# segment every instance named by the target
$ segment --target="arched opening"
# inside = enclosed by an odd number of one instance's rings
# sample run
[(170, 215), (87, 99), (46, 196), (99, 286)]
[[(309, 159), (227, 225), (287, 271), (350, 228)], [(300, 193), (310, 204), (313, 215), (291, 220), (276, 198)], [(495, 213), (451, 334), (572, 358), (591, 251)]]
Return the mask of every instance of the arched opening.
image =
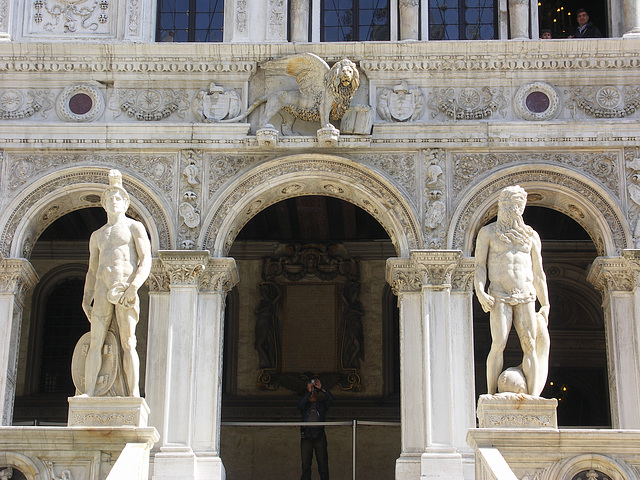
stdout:
[[(71, 373), (71, 358), (78, 339), (91, 328), (82, 308), (82, 300), (89, 255), (88, 245), (91, 233), (106, 223), (106, 213), (100, 206), (73, 211), (57, 219), (43, 231), (33, 246), (29, 260), (39, 275), (40, 282), (26, 299), (22, 325), (21, 341), (18, 363), (18, 380), (14, 410), (14, 424), (66, 424), (68, 413), (68, 397), (75, 394)], [(138, 343), (137, 349), (141, 359), (141, 386), (144, 385), (144, 370), (146, 350), (148, 299), (147, 289), (144, 285), (139, 292), (141, 303), (141, 319), (136, 332)]]
[[(229, 476), (249, 479), (262, 477), (267, 470), (272, 478), (290, 478), (300, 474), (299, 433), (296, 427), (248, 427), (226, 426), (224, 422), (300, 421), (296, 406), (308, 378), (317, 374), (335, 395), (335, 401), (328, 415), (327, 421), (376, 420), (399, 421), (399, 338), (396, 300), (384, 280), (386, 259), (397, 255), (388, 233), (369, 213), (353, 204), (337, 198), (319, 195), (305, 195), (286, 199), (270, 206), (253, 216), (236, 236), (228, 254), (237, 261), (241, 281), (227, 297), (225, 326), (223, 403), (222, 408), (221, 455)], [(393, 477), (396, 459), (400, 453), (400, 427), (361, 427), (358, 437), (358, 474), (364, 478)], [(331, 475), (339, 477), (351, 475), (351, 428), (327, 427)]]
[[(558, 422), (560, 427), (573, 426), (611, 426), (605, 342), (604, 320), (600, 295), (586, 279), (587, 270), (598, 254), (595, 246), (588, 234), (579, 224), (566, 215), (548, 208), (528, 205), (523, 215), (525, 223), (533, 227), (540, 235), (542, 242), (543, 265), (547, 278), (551, 309), (549, 323), (551, 343), (549, 375), (542, 397), (558, 399)], [(488, 314), (485, 314), (474, 295), (474, 339), (476, 374), (476, 397), (486, 392), (486, 359), (491, 343)], [(518, 365), (523, 358), (515, 329), (512, 329), (504, 356), (504, 368)], [(485, 223), (494, 223), (495, 217)]]

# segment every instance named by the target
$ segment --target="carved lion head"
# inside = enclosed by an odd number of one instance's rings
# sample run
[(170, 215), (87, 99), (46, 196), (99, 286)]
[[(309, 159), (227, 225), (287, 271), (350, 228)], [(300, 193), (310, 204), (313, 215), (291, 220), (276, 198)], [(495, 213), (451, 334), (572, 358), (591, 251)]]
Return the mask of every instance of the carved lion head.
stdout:
[(344, 59), (334, 64), (329, 73), (329, 85), (336, 87), (340, 84), (345, 87), (350, 86), (352, 91), (355, 92), (359, 86), (360, 79), (359, 78), (359, 73), (355, 64), (348, 59)]

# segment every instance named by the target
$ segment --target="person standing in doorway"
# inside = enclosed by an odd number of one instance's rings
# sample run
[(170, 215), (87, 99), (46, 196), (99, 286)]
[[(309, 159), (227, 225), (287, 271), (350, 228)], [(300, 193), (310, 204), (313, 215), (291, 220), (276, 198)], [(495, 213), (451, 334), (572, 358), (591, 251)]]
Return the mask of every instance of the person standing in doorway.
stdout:
[(578, 26), (574, 34), (568, 37), (571, 38), (599, 38), (604, 37), (600, 31), (590, 20), (589, 13), (583, 8), (577, 9), (576, 15)]
[[(315, 452), (319, 475), (321, 480), (329, 480), (328, 456), (326, 435), (323, 426), (313, 426), (309, 427), (301, 427), (301, 448), (302, 470), (301, 480), (310, 480), (313, 454)], [(316, 378), (307, 383), (307, 388), (305, 394), (298, 403), (298, 409), (301, 413), (303, 422), (326, 422), (326, 413), (330, 407), (334, 398), (332, 394), (323, 388), (320, 380)]]

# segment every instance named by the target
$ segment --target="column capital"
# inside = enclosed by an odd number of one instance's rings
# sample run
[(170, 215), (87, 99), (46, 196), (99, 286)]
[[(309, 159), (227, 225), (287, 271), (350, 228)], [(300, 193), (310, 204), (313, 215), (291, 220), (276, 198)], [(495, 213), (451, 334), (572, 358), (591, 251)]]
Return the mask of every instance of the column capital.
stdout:
[(237, 266), (234, 258), (227, 258), (219, 257), (217, 258), (209, 258), (205, 268), (199, 277), (199, 287), (200, 291), (223, 293), (226, 294), (239, 282), (239, 276)]
[(170, 281), (170, 277), (168, 273), (165, 269), (162, 260), (159, 258), (153, 258), (150, 273), (148, 279), (149, 292), (154, 293), (169, 292)]
[(179, 285), (186, 286), (197, 286), (198, 278), (201, 273), (206, 267), (209, 260), (209, 251), (179, 250), (164, 250), (158, 251), (158, 255), (162, 263), (170, 278), (170, 285), (175, 286)]
[(590, 268), (587, 275), (587, 280), (594, 285), (595, 288), (603, 294), (611, 292), (632, 292), (638, 285), (638, 281), (640, 278), (640, 250), (624, 250), (621, 257), (597, 257)]
[[(391, 285), (395, 294), (419, 291), (423, 287), (439, 290), (451, 288), (453, 283), (455, 289), (465, 289), (465, 285), (469, 284), (468, 276), (474, 273), (468, 262), (462, 262), (462, 252), (458, 250), (417, 250), (411, 252), (409, 258), (391, 258), (387, 260), (386, 275), (387, 282)], [(462, 270), (457, 271), (459, 266), (465, 266)]]
[(27, 291), (35, 286), (39, 280), (39, 277), (31, 264), (28, 260), (21, 258), (0, 258), (0, 293), (12, 293), (21, 304)]

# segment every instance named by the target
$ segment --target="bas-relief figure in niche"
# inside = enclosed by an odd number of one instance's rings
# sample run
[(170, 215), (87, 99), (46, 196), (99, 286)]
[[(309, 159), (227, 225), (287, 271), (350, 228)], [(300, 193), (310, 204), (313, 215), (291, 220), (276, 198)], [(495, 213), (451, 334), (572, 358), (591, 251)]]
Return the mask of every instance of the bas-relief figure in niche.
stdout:
[(262, 69), (268, 73), (294, 76), (299, 88), (295, 90), (280, 90), (266, 94), (251, 105), (245, 113), (234, 118), (223, 120), (221, 122), (237, 122), (245, 118), (259, 106), (266, 102), (260, 123), (262, 129), (274, 129), (269, 122), (281, 109), (296, 118), (308, 122), (319, 122), (322, 129), (335, 129), (330, 120), (341, 120), (349, 109), (351, 101), (360, 83), (360, 75), (355, 64), (348, 59), (343, 59), (331, 67), (322, 59), (313, 53), (304, 53), (266, 62), (262, 65)]
[(631, 170), (631, 174), (629, 180), (628, 192), (630, 197), (633, 202), (630, 209), (631, 223), (635, 219), (635, 226), (633, 232), (633, 236), (634, 248), (640, 248), (640, 217), (639, 213), (640, 207), (640, 158), (637, 156), (638, 152), (635, 152), (636, 156), (627, 161), (627, 168)]
[[(550, 306), (545, 274), (542, 265), (540, 236), (532, 228), (524, 223), (522, 216), (526, 204), (527, 192), (519, 186), (503, 188), (499, 196), (497, 221), (482, 228), (477, 236), (475, 258), (475, 288), (478, 299), (484, 311), (490, 314), (490, 324), (492, 344), (487, 360), (487, 382), (489, 395), (509, 392), (539, 396), (545, 386), (548, 370), (549, 346), (548, 319)], [(512, 324), (516, 329), (523, 352), (523, 364), (503, 371), (503, 354)], [(541, 306), (539, 312), (535, 311), (536, 297)], [(487, 275), (489, 282), (487, 290)]]
[(72, 365), (73, 378), (78, 394), (85, 396), (128, 396), (139, 397), (139, 360), (136, 350), (135, 329), (139, 319), (140, 306), (138, 290), (149, 276), (152, 259), (150, 243), (144, 225), (124, 215), (131, 201), (123, 186), (121, 173), (113, 169), (109, 173), (109, 186), (102, 194), (101, 203), (107, 214), (107, 223), (92, 234), (89, 243), (90, 257), (84, 292), (82, 307), (91, 325), (90, 331), (80, 339), (73, 354)]

